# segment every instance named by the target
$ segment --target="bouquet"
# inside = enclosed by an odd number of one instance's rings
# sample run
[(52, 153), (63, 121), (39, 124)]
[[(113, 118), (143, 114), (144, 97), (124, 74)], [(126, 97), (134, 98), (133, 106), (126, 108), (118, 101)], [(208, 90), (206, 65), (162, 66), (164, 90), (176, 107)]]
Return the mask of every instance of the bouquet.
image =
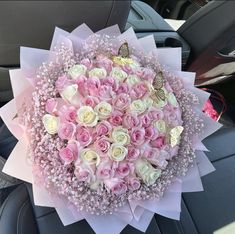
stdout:
[(154, 214), (158, 213), (169, 218), (179, 219), (180, 209), (181, 193), (202, 190), (200, 177), (214, 170), (202, 150), (207, 150), (200, 141), (218, 129), (220, 125), (204, 115), (201, 110), (209, 94), (194, 87), (194, 73), (180, 72), (181, 52), (179, 48), (167, 49), (157, 49), (152, 35), (138, 40), (132, 28), (121, 34), (117, 26), (109, 27), (94, 34), (84, 23), (70, 34), (60, 29), (56, 28), (50, 51), (28, 48), (21, 48), (21, 69), (10, 71), (12, 86), (15, 98), (0, 110), (1, 117), (19, 141), (8, 160), (3, 171), (8, 174), (32, 183), (35, 205), (55, 207), (64, 225), (85, 219), (96, 233), (119, 233), (128, 224), (142, 231), (146, 230)]

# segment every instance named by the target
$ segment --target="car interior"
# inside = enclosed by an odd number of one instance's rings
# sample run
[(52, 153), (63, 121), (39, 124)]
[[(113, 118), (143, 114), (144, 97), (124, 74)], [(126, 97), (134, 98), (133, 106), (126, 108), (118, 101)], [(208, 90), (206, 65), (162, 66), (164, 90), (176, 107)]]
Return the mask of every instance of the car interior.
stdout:
[[(146, 232), (148, 234), (192, 234), (196, 233), (209, 234), (230, 224), (235, 222), (235, 96), (233, 89), (235, 85), (235, 1), (228, 1), (188, 0), (184, 1), (166, 0), (151, 0), (137, 1), (125, 0), (93, 1), (88, 0), (84, 1), (0, 1), (0, 107), (13, 98), (9, 76), (9, 70), (19, 67), (20, 55), (20, 46), (36, 47), (48, 50), (55, 27), (70, 31), (85, 22), (92, 30), (97, 31), (105, 27), (117, 24), (122, 31), (132, 27), (139, 38), (152, 34), (158, 48), (162, 49), (168, 47), (182, 47), (182, 67), (184, 71), (196, 72), (196, 81), (195, 85), (212, 93), (215, 98), (210, 98), (216, 111), (221, 112), (219, 122), (224, 125), (220, 130), (205, 139), (204, 144), (209, 150), (206, 154), (216, 169), (216, 171), (202, 178), (204, 188), (204, 192), (187, 193), (183, 194), (181, 206), (182, 210), (179, 222), (156, 214)], [(5, 181), (0, 183), (0, 234), (84, 234), (95, 233), (85, 220), (67, 226), (63, 225), (54, 209), (36, 206), (34, 204), (31, 186), (25, 182), (19, 181), (5, 175), (0, 175)], [(2, 166), (16, 143), (16, 139), (11, 134), (0, 118), (0, 157), (1, 155)], [(141, 232), (129, 226), (120, 233), (127, 234), (136, 234)], [(223, 102), (218, 98), (218, 94), (223, 97)], [(222, 113), (222, 104), (226, 107)], [(235, 229), (230, 234), (235, 233)]]

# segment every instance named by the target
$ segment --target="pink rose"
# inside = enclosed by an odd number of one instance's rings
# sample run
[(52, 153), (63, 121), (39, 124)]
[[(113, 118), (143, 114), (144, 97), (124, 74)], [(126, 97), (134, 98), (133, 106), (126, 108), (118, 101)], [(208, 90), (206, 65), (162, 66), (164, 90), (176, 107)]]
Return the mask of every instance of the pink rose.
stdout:
[(106, 70), (108, 71), (106, 72), (111, 72), (113, 63), (112, 60), (111, 60), (107, 57), (103, 55), (98, 55), (96, 59), (96, 63), (98, 67), (103, 68)]
[(47, 112), (51, 114), (55, 112), (56, 110), (57, 104), (58, 106), (58, 101), (56, 99), (52, 98), (51, 98), (47, 100), (46, 103), (45, 108)]
[(117, 80), (111, 77), (106, 77), (102, 79), (101, 80), (101, 85), (103, 85), (111, 87), (113, 91), (116, 91), (117, 89)]
[(126, 114), (123, 118), (123, 126), (128, 129), (131, 129), (138, 126), (140, 123), (139, 119), (138, 119), (137, 115), (131, 114), (130, 113)]
[(110, 143), (107, 138), (103, 137), (102, 137), (98, 139), (94, 142), (94, 145), (95, 149), (101, 153), (102, 154), (103, 154), (107, 153), (110, 147)]
[(72, 139), (75, 133), (76, 129), (76, 128), (75, 124), (74, 124), (70, 122), (63, 122), (62, 124), (61, 122), (59, 129), (58, 134), (60, 138), (64, 140), (68, 140)]
[(94, 108), (99, 102), (99, 99), (96, 97), (88, 96), (83, 99), (83, 104), (87, 106), (90, 106)]
[(117, 175), (121, 178), (123, 178), (129, 175), (130, 173), (130, 168), (128, 163), (127, 162), (123, 162), (123, 161), (119, 163), (117, 168), (116, 171)]
[(161, 151), (159, 149), (155, 148), (149, 148), (151, 147), (144, 149), (143, 155), (150, 163), (157, 166), (162, 169), (163, 169), (167, 166), (168, 162), (167, 163), (166, 158), (164, 154), (161, 154)]
[(113, 104), (114, 108), (116, 108), (118, 110), (123, 111), (121, 110), (126, 110), (129, 106), (131, 102), (130, 96), (128, 94), (122, 93), (118, 95), (113, 99)]
[(162, 111), (159, 109), (152, 108), (148, 111), (148, 115), (149, 117), (152, 121), (154, 120), (158, 120), (163, 119), (164, 115)]
[(91, 96), (97, 96), (101, 85), (100, 82), (99, 78), (92, 77), (92, 78), (87, 79), (87, 83), (86, 83), (88, 91)]
[(62, 117), (66, 118), (64, 119), (70, 122), (75, 122), (77, 115), (76, 109), (74, 107), (70, 106), (68, 109), (67, 107), (63, 114), (64, 116)]
[(95, 132), (96, 130), (97, 136), (101, 136), (108, 135), (110, 132), (112, 128), (111, 124), (107, 121), (101, 121), (96, 127)]
[(55, 86), (58, 91), (61, 91), (70, 83), (68, 77), (65, 75), (63, 75), (59, 77), (55, 83)]
[(140, 154), (140, 150), (137, 148), (133, 146), (129, 146), (128, 149), (128, 155), (126, 157), (127, 160), (130, 161), (134, 161), (138, 158)]
[(142, 73), (143, 75), (142, 68), (140, 67), (138, 68), (136, 68), (135, 71), (135, 75), (141, 78), (142, 80)]
[(76, 83), (78, 86), (78, 91), (81, 96), (86, 97), (88, 92), (87, 89), (87, 80), (86, 76), (82, 75), (81, 75), (77, 78)]
[(87, 166), (83, 165), (76, 165), (76, 167), (74, 171), (74, 173), (79, 182), (85, 182), (89, 183), (94, 180), (95, 177), (93, 172), (92, 169)]
[(157, 129), (152, 125), (148, 126), (150, 127), (145, 128), (145, 138), (149, 140), (155, 139), (158, 135)]
[(153, 80), (156, 75), (156, 74), (152, 69), (148, 68), (143, 68), (142, 71), (141, 77), (145, 80), (151, 83), (152, 83)]
[(58, 115), (59, 113), (60, 118), (60, 122), (75, 122), (77, 114), (76, 112), (76, 108), (73, 106), (68, 105), (64, 104), (59, 110)]
[(145, 139), (145, 129), (141, 128), (133, 128), (135, 129), (131, 130), (130, 136), (132, 144), (137, 145), (142, 145), (144, 143)]
[(83, 59), (82, 59), (80, 63), (81, 64), (85, 66), (90, 70), (93, 66), (93, 64), (91, 60), (87, 58)]
[(83, 126), (78, 126), (77, 129), (76, 133), (76, 137), (77, 141), (81, 144), (80, 145), (84, 147), (89, 145), (92, 141), (91, 130), (90, 130), (87, 128)]
[(138, 99), (143, 97), (147, 95), (149, 92), (147, 85), (143, 82), (140, 82), (134, 85), (132, 91), (131, 89), (130, 96), (133, 98), (138, 98)]
[(159, 156), (159, 154), (160, 154), (158, 149), (157, 148), (147, 147), (144, 149), (144, 151), (142, 155), (149, 160), (150, 160), (150, 161)]
[(122, 114), (119, 112), (117, 111), (112, 113), (110, 119), (109, 117), (109, 122), (114, 126), (118, 126), (122, 124)]
[(128, 188), (133, 191), (139, 189), (140, 187), (140, 180), (138, 178), (134, 177), (129, 177), (127, 178)]
[(145, 114), (141, 116), (141, 122), (143, 127), (148, 127), (151, 123), (152, 121), (148, 114)]
[(104, 99), (111, 99), (114, 94), (114, 93), (111, 86), (107, 85), (101, 85), (98, 91), (98, 95)]
[(77, 149), (77, 145), (75, 144), (68, 144), (66, 147), (59, 150), (59, 155), (61, 159), (62, 159), (65, 164), (69, 164), (77, 159), (78, 152)]
[(164, 136), (160, 136), (158, 137), (154, 140), (150, 141), (151, 146), (153, 146), (153, 147), (162, 149), (166, 144), (166, 141)]
[(181, 111), (179, 107), (175, 107), (169, 104), (165, 106), (163, 110), (164, 112), (164, 116), (166, 121), (172, 125), (176, 125), (174, 126), (180, 125), (182, 124)]
[(116, 93), (118, 94), (125, 93), (127, 94), (129, 91), (129, 86), (125, 83), (121, 83), (118, 88)]
[(96, 173), (97, 179), (104, 180), (110, 179), (113, 176), (112, 163), (111, 161), (102, 161), (97, 168)]
[(120, 195), (126, 192), (127, 191), (127, 187), (125, 183), (122, 179), (116, 178), (112, 178), (108, 180), (106, 180), (104, 181), (105, 187), (106, 185), (107, 190), (114, 194), (119, 195)]
[(128, 75), (129, 73), (129, 75), (134, 73), (133, 68), (132, 67), (128, 65), (124, 65), (123, 67), (122, 65), (122, 70), (125, 71)]

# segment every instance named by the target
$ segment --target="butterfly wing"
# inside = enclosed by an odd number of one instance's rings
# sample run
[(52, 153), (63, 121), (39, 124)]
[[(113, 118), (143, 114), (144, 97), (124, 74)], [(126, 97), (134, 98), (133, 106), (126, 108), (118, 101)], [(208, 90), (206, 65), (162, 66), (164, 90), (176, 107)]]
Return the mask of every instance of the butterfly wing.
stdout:
[(129, 56), (129, 47), (127, 42), (126, 42), (122, 44), (118, 51), (118, 55), (124, 58), (130, 57)]
[(157, 74), (156, 75), (153, 81), (153, 87), (158, 90), (159, 89), (161, 89), (162, 88), (164, 83), (163, 76), (161, 72), (160, 72)]
[(166, 97), (165, 94), (164, 90), (160, 89), (155, 91), (155, 96), (156, 94), (157, 98), (162, 100), (163, 101), (164, 101)]

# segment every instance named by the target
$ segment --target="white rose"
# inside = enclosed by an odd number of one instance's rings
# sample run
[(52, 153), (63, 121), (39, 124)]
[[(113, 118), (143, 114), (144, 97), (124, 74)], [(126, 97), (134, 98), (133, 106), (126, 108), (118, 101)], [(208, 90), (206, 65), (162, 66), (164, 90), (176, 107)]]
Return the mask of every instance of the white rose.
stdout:
[(154, 184), (158, 178), (159, 178), (161, 174), (161, 170), (160, 169), (156, 169), (146, 160), (142, 159), (138, 159), (135, 163), (135, 170), (137, 174), (143, 181), (147, 186)]
[(167, 105), (167, 100), (165, 99), (164, 101), (159, 98), (158, 101), (154, 102), (153, 105), (155, 107), (161, 109), (165, 106)]
[(89, 71), (89, 77), (92, 77), (103, 78), (107, 76), (107, 73), (105, 69), (103, 68), (93, 68), (93, 69)]
[(98, 117), (97, 113), (94, 111), (92, 107), (88, 106), (82, 106), (77, 112), (77, 122), (85, 126), (92, 127), (96, 126), (99, 118)]
[(141, 114), (144, 113), (147, 108), (145, 102), (139, 99), (136, 99), (138, 100), (134, 100), (131, 104), (130, 107), (130, 111), (133, 113)]
[(126, 156), (128, 152), (127, 148), (126, 148), (123, 146), (119, 144), (113, 143), (115, 144), (112, 144), (108, 152), (110, 159), (116, 161), (120, 161), (124, 160), (124, 159)]
[(59, 124), (59, 118), (51, 115), (49, 114), (45, 114), (42, 119), (42, 121), (46, 130), (49, 134), (56, 134), (58, 132)]
[(165, 133), (166, 131), (166, 124), (164, 120), (159, 120), (157, 121), (156, 122), (155, 120), (154, 125), (160, 133)]
[(67, 86), (61, 93), (61, 97), (65, 100), (71, 103), (74, 96), (76, 95), (78, 87), (75, 83), (74, 85)]
[(143, 101), (145, 104), (147, 109), (148, 107), (148, 109), (153, 106), (153, 102), (152, 98), (148, 97), (144, 99)]
[(96, 190), (94, 191), (100, 190), (103, 186), (103, 182), (98, 180), (95, 181), (91, 183), (90, 184), (90, 189), (92, 190)]
[(120, 81), (122, 81), (127, 78), (128, 74), (121, 69), (122, 68), (114, 67), (111, 72), (110, 75), (110, 76), (119, 80)]
[(128, 145), (130, 142), (130, 137), (128, 133), (128, 130), (122, 127), (115, 127), (113, 130), (111, 135), (114, 142), (121, 145)]
[(173, 93), (168, 93), (167, 98), (169, 103), (173, 105), (174, 107), (178, 107), (179, 105), (175, 96)]
[(87, 67), (83, 65), (79, 64), (77, 65), (75, 65), (68, 70), (68, 74), (73, 78), (71, 79), (75, 79), (81, 75), (85, 75), (87, 70)]
[(84, 149), (81, 152), (80, 156), (84, 163), (91, 165), (94, 164), (97, 166), (99, 165), (100, 161), (100, 156), (94, 151), (88, 148)]
[(111, 114), (112, 110), (112, 106), (108, 103), (104, 101), (102, 102), (101, 102), (97, 105), (96, 105), (94, 109), (95, 109), (95, 110), (98, 114), (100, 119), (107, 119)]
[(126, 83), (131, 86), (135, 84), (140, 82), (140, 78), (138, 76), (134, 75), (129, 75), (127, 78)]
[(147, 174), (143, 176), (143, 180), (146, 185), (148, 186), (153, 185), (160, 176), (161, 175), (161, 171), (160, 169), (156, 169), (152, 168), (152, 170), (147, 173)]

